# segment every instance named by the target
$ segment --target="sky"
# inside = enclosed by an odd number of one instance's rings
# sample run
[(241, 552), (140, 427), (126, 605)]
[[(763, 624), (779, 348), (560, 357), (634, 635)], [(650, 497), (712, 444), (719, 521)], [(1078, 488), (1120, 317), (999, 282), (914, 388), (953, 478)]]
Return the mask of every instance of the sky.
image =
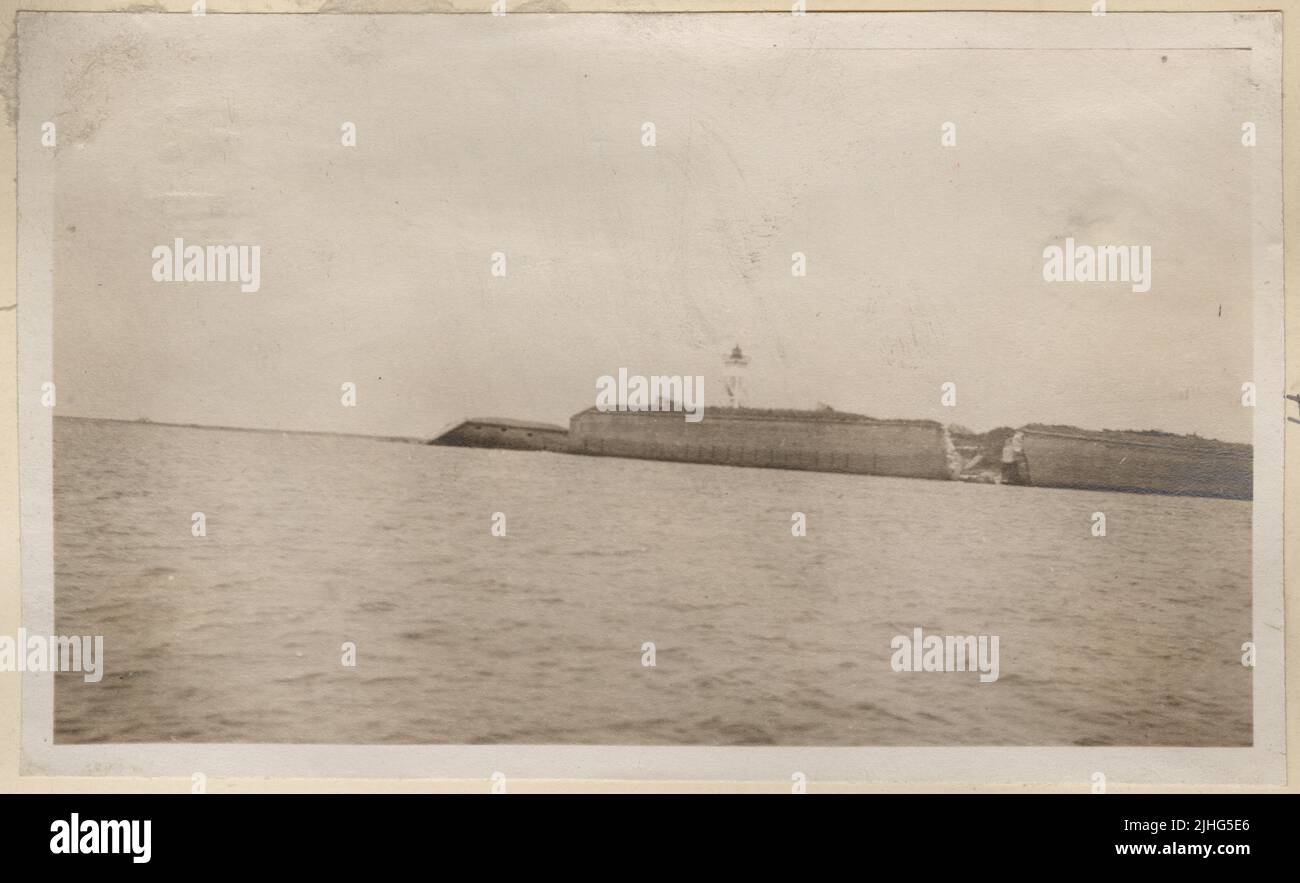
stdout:
[[(69, 16), (25, 30), (21, 74), (42, 84), (24, 119), (55, 119), (54, 350), (60, 414), (254, 427), (430, 436), (461, 418), (495, 416), (560, 423), (592, 404), (601, 374), (704, 375), (707, 407), (722, 405), (722, 357), (738, 343), (750, 357), (750, 405), (812, 408), (820, 403), (873, 416), (935, 419), (978, 430), (1036, 422), (1119, 429), (1156, 429), (1250, 442), (1252, 417), (1239, 398), (1252, 370), (1250, 159), (1239, 128), (1250, 88), (1244, 51), (863, 50), (850, 16), (797, 25), (788, 17), (483, 16)], [(192, 244), (259, 244), (261, 290), (244, 294), (235, 283), (156, 283), (151, 250), (178, 237)], [(1069, 237), (1082, 244), (1151, 246), (1153, 286), (1139, 294), (1126, 283), (1046, 283), (1042, 250)], [(342, 383), (356, 383), (357, 407), (340, 405)], [(806, 254), (807, 276), (791, 276), (792, 253)], [(356, 124), (356, 147), (340, 144), (343, 122)], [(493, 252), (506, 254), (506, 277), (491, 275)], [(957, 146), (941, 145), (943, 123), (955, 123)], [(956, 406), (941, 404), (942, 384), (956, 384)], [(655, 147), (642, 146), (644, 122), (655, 124)]]

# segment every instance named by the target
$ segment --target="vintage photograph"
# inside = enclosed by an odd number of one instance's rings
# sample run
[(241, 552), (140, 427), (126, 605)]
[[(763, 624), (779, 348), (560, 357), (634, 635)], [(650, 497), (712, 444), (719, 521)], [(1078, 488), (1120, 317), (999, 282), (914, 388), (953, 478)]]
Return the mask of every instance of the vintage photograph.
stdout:
[(1279, 437), (1259, 435), (1260, 408), (1281, 415), (1281, 277), (1271, 286), (1281, 195), (1259, 199), (1279, 172), (1279, 81), (1231, 28), (1269, 34), (1267, 16), (1204, 29), (1160, 16), (1062, 15), (1034, 29), (993, 14), (946, 15), (939, 30), (913, 17), (798, 13), (744, 15), (497, 14), (461, 15), (20, 14), (19, 178), (21, 273), (49, 301), (41, 318), (25, 318), (26, 414), (48, 434), (48, 504), (49, 534), (49, 634), (15, 636), (10, 656), (51, 676), (51, 745), (569, 746), (915, 748), (1249, 748), (1257, 744), (1257, 590), (1281, 514), (1257, 537), (1281, 480)]

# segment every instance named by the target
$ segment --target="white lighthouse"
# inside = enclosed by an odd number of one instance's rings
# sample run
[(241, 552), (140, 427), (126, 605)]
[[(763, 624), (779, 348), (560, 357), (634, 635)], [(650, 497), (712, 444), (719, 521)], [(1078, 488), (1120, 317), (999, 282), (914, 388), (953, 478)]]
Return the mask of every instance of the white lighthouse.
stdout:
[(724, 360), (724, 391), (728, 407), (735, 408), (745, 407), (746, 403), (748, 390), (748, 372), (749, 358), (743, 354), (738, 343), (731, 352)]

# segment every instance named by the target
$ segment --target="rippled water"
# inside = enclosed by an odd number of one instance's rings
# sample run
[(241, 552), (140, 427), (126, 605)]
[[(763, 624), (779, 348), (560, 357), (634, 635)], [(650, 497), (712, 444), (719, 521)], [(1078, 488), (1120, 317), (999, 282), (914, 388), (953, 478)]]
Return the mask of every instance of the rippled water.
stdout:
[[(56, 617), (59, 633), (105, 635), (106, 675), (97, 685), (67, 674), (56, 677), (56, 739), (62, 742), (113, 741), (879, 745), (1239, 745), (1251, 742), (1251, 680), (1238, 655), (1250, 632), (1250, 503), (1172, 498), (420, 446), (352, 438), (251, 433), (61, 419), (55, 429)], [(981, 685), (975, 673), (896, 673), (890, 669), (890, 639), (919, 626), (936, 634), (999, 635), (1001, 679)], [(1089, 536), (1092, 512), (1106, 512), (1108, 537)], [(808, 536), (790, 535), (794, 511), (807, 513)], [(507, 537), (490, 535), (493, 512), (507, 514)], [(194, 511), (206, 513), (207, 537), (190, 536)], [(345, 641), (357, 644), (356, 668), (340, 664)], [(656, 644), (656, 667), (642, 666), (643, 643)]]

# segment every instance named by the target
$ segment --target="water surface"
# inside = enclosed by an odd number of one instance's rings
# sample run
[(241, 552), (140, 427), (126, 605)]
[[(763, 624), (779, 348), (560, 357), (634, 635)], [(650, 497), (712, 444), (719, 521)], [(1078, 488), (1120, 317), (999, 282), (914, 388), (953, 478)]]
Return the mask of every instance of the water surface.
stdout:
[[(1251, 677), (1238, 658), (1251, 629), (1250, 503), (422, 446), (344, 437), (273, 434), (61, 419), (55, 421), (56, 620), (59, 633), (105, 635), (106, 675), (97, 685), (70, 674), (56, 677), (55, 733), (60, 742), (566, 743), (731, 745), (1243, 745), (1251, 742)], [(983, 685), (975, 673), (896, 673), (890, 669), (890, 639), (920, 626), (928, 633), (1000, 636), (1000, 679)], [(808, 536), (791, 536), (791, 513), (807, 513)], [(1090, 537), (1091, 515), (1105, 512), (1108, 536)], [(191, 513), (206, 515), (207, 537), (191, 536)], [(356, 668), (341, 665), (343, 642), (357, 644)], [(490, 534), (494, 512), (506, 513), (507, 537)], [(656, 667), (642, 666), (644, 643), (655, 643)]]

